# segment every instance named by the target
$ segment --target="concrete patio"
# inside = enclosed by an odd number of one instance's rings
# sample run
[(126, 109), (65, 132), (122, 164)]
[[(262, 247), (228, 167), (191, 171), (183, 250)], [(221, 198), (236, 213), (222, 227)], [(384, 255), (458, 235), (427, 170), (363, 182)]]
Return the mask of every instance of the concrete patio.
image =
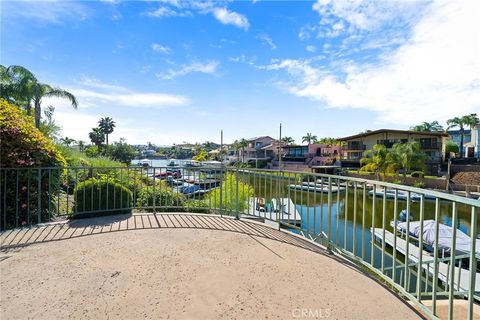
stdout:
[(260, 223), (210, 215), (190, 214), (139, 214), (131, 216), (124, 215), (60, 222), (27, 229), (19, 229), (1, 233), (0, 270), (1, 318), (10, 319), (34, 318), (39, 319), (79, 318), (112, 319), (193, 319), (263, 319), (270, 318), (287, 319), (310, 318), (352, 319), (418, 319), (419, 315), (407, 304), (377, 282), (343, 259), (324, 253), (324, 249), (293, 234), (273, 229)]

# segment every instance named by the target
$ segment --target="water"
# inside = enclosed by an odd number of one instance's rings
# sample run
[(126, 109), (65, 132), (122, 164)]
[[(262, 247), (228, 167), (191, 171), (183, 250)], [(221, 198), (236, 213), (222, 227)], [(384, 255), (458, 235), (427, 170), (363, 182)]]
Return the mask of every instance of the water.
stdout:
[[(330, 228), (328, 216), (328, 194), (288, 190), (288, 185), (300, 183), (299, 176), (293, 176), (278, 180), (273, 176), (241, 176), (242, 179), (254, 187), (256, 197), (263, 197), (267, 200), (279, 197), (288, 197), (292, 200), (301, 216), (302, 220), (301, 230), (307, 231), (314, 236), (323, 233), (328, 236), (328, 230), (330, 230), (330, 239), (338, 247), (343, 248), (371, 264), (376, 268), (381, 269), (382, 254), (381, 243), (375, 242), (372, 249), (372, 237), (371, 227), (379, 228), (383, 227), (390, 232), (394, 231), (390, 224), (394, 217), (394, 199), (386, 199), (385, 208), (385, 217), (383, 213), (383, 197), (373, 197), (369, 195), (367, 188), (365, 198), (365, 208), (363, 208), (363, 188), (359, 186), (356, 193), (357, 203), (356, 215), (354, 209), (355, 191), (353, 187), (349, 187), (347, 192), (332, 194), (331, 203)], [(458, 228), (470, 236), (471, 207), (457, 203)], [(441, 224), (452, 225), (452, 203), (448, 201), (441, 201), (439, 213)], [(435, 213), (435, 201), (424, 200), (424, 219), (434, 219)], [(387, 246), (383, 252), (384, 268), (393, 266), (393, 249)], [(420, 220), (420, 202), (411, 202), (410, 210), (414, 220)], [(403, 284), (403, 270), (397, 269), (395, 282)], [(416, 277), (410, 273), (410, 291), (414, 292), (416, 288)], [(406, 208), (407, 202), (399, 199), (397, 213)], [(405, 260), (401, 254), (397, 254), (397, 266), (404, 266)], [(480, 230), (480, 220), (477, 225), (477, 230)], [(391, 270), (385, 274), (391, 276)], [(375, 202), (375, 211), (372, 209)], [(355, 249), (353, 242), (355, 238)]]
[[(170, 159), (148, 159), (149, 162), (148, 162), (150, 166), (157, 167), (163, 167), (167, 166), (170, 162)], [(135, 159), (130, 163), (135, 164), (136, 164), (139, 162), (143, 160), (144, 159)], [(180, 163), (180, 160), (175, 160), (175, 163)]]

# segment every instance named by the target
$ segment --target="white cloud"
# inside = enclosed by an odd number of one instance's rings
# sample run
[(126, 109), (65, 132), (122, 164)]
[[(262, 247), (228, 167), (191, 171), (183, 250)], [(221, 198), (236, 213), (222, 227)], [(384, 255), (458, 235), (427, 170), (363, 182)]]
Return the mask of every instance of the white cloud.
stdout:
[(316, 51), (316, 47), (312, 45), (307, 45), (305, 49), (310, 52), (312, 52), (312, 53)]
[(165, 54), (171, 54), (172, 52), (172, 51), (169, 47), (163, 46), (157, 43), (152, 43), (151, 46), (152, 50)]
[[(84, 76), (79, 80), (74, 81), (81, 86), (69, 88), (65, 86), (60, 86), (76, 96), (79, 101), (79, 109), (98, 107), (105, 104), (112, 104), (125, 107), (144, 108), (154, 108), (159, 109), (163, 108), (181, 106), (189, 104), (189, 99), (183, 96), (153, 92), (136, 92), (120, 86), (104, 83), (94, 78), (89, 78)], [(62, 109), (70, 109), (71, 107), (66, 100), (53, 98), (44, 99), (43, 104), (44, 106), (51, 104)]]
[(194, 72), (209, 74), (215, 74), (217, 70), (218, 65), (219, 65), (218, 61), (212, 60), (213, 61), (201, 62), (193, 62), (187, 65), (182, 65), (179, 69), (175, 70), (176, 69), (170, 69), (166, 71), (168, 72), (162, 73), (157, 73), (156, 75), (158, 79), (163, 80), (170, 80), (180, 76), (183, 76), (188, 74)]
[(220, 23), (228, 25), (233, 25), (244, 30), (248, 30), (249, 24), (248, 18), (239, 13), (230, 10), (225, 7), (218, 7), (214, 2), (206, 1), (174, 1), (167, 0), (165, 1), (160, 1), (166, 4), (166, 6), (161, 6), (156, 10), (147, 12), (146, 15), (157, 18), (170, 17), (181, 17), (192, 16), (194, 12), (201, 14), (212, 14)]
[(168, 7), (159, 7), (159, 8), (153, 11), (147, 12), (147, 15), (151, 17), (159, 18), (166, 17), (176, 17), (174, 16), (183, 17), (190, 16), (192, 12), (188, 11), (180, 11), (174, 10)]
[(251, 65), (255, 65), (256, 57), (247, 57), (246, 55), (242, 54), (242, 55), (235, 57), (229, 57), (229, 61)]
[(230, 24), (248, 31), (249, 26), (249, 22), (247, 18), (243, 15), (236, 12), (230, 11), (226, 8), (214, 8), (213, 10), (213, 14), (215, 18), (223, 24)]
[[(431, 120), (443, 121), (454, 116), (480, 111), (480, 39), (479, 35), (480, 21), (477, 14), (480, 10), (480, 2), (476, 1), (453, 2), (445, 1), (434, 3), (415, 26), (410, 39), (389, 54), (385, 54), (378, 63), (365, 65), (352, 63), (348, 63), (343, 66), (342, 75), (327, 73), (324, 68), (314, 67), (308, 61), (294, 60), (277, 61), (263, 68), (269, 70), (286, 70), (296, 81), (287, 88), (295, 95), (321, 101), (324, 106), (335, 108), (361, 108), (378, 112), (380, 121), (387, 123), (410, 125), (417, 122)], [(366, 27), (360, 17), (350, 22), (360, 28)]]
[(51, 0), (47, 1), (27, 0), (23, 0), (21, 1), (1, 1), (2, 19), (9, 19), (17, 17), (34, 20), (43, 23), (59, 24), (69, 22), (86, 19), (89, 14), (89, 11), (87, 7), (80, 3), (71, 1), (63, 1)]
[(268, 45), (272, 50), (276, 49), (277, 47), (273, 41), (270, 37), (269, 35), (265, 34), (261, 34), (256, 37), (261, 40), (264, 44)]

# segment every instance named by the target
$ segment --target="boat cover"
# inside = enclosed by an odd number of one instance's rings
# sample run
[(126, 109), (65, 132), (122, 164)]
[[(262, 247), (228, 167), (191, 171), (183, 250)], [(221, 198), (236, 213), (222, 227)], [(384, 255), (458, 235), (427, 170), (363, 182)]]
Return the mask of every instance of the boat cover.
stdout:
[[(445, 250), (445, 252), (451, 252), (453, 228), (444, 224), (439, 223), (439, 227), (438, 246), (440, 250)], [(471, 238), (461, 230), (457, 229), (456, 234), (456, 251), (460, 253), (470, 253)], [(433, 247), (435, 244), (435, 220), (425, 220), (423, 228), (423, 239), (424, 243)], [(420, 234), (420, 221), (411, 221), (410, 223), (409, 230), (411, 235), (419, 238)], [(407, 222), (401, 222), (397, 224), (397, 228), (405, 231), (407, 227)], [(476, 238), (476, 254), (480, 255), (480, 240)]]

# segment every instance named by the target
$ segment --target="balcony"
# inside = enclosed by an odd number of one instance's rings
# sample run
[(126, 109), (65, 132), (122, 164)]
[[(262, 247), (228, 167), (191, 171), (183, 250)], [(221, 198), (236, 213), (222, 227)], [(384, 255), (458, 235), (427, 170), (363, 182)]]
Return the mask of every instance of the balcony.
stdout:
[(366, 150), (366, 146), (362, 144), (362, 145), (353, 144), (351, 145), (347, 145), (344, 150), (351, 151), (362, 151)]

